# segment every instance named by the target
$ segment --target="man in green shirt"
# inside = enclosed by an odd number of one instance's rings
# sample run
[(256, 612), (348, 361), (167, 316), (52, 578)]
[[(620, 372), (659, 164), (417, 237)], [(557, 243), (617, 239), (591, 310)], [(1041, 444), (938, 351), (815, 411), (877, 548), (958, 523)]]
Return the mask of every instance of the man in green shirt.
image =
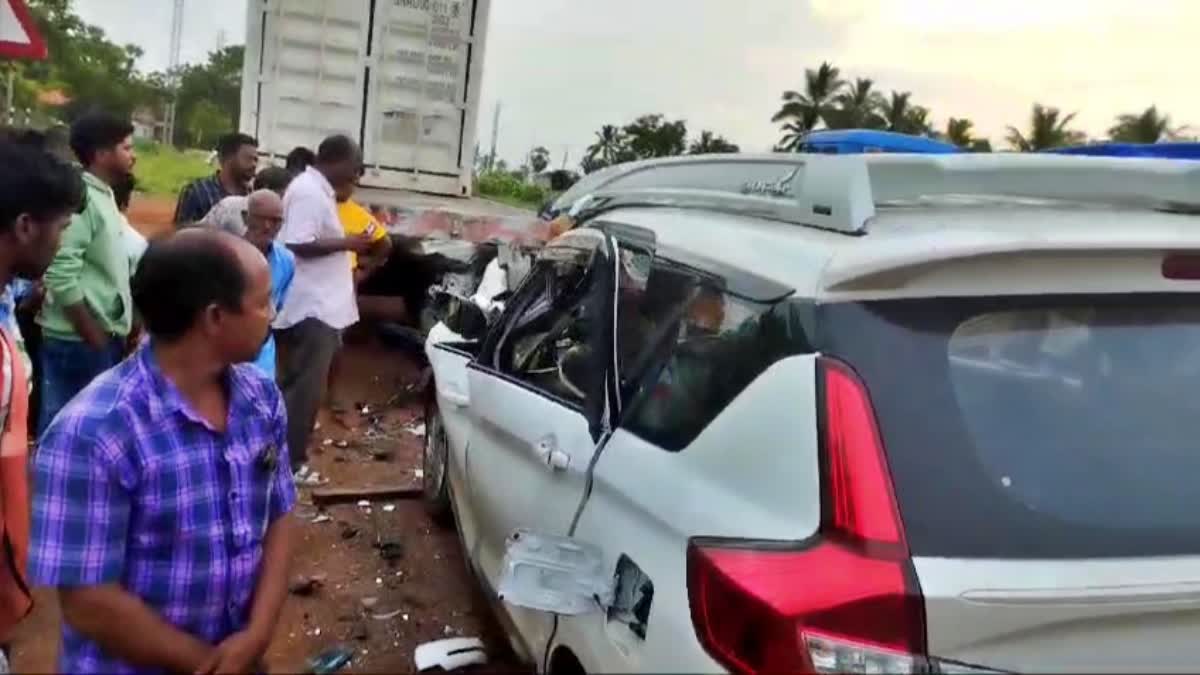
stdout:
[(100, 374), (117, 364), (124, 356), (126, 340), (131, 331), (133, 309), (130, 294), (130, 267), (123, 240), (124, 221), (114, 200), (113, 187), (129, 179), (135, 160), (132, 144), (133, 128), (129, 121), (101, 113), (84, 116), (71, 127), (70, 144), (84, 171), (87, 207), (73, 219), (63, 235), (57, 255), (43, 278), (47, 298), (38, 319), (44, 335), (39, 357), (40, 367), (41, 406), (38, 421), (40, 434), (63, 406)]

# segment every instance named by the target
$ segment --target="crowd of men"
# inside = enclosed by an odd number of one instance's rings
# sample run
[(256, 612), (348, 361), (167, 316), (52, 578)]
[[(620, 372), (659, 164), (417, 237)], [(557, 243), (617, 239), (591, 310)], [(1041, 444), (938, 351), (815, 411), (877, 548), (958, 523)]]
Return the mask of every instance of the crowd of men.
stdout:
[(179, 232), (147, 244), (126, 221), (136, 160), (129, 121), (97, 112), (79, 119), (70, 129), (70, 159), (35, 133), (10, 133), (0, 140), (0, 496), (4, 556), (0, 556), (0, 642), (32, 608), (31, 584), (57, 588), (63, 619), (59, 669), (64, 672), (258, 672), (284, 600), (295, 526), (291, 513), (298, 485), (319, 485), (324, 479), (307, 464), (307, 449), (345, 331), (359, 320), (355, 287), (389, 257), (387, 232), (353, 198), (363, 167), (360, 148), (346, 136), (329, 137), (314, 151), (298, 147), (284, 167), (258, 170), (257, 142), (239, 133), (220, 139), (218, 170), (184, 188), (175, 213)]

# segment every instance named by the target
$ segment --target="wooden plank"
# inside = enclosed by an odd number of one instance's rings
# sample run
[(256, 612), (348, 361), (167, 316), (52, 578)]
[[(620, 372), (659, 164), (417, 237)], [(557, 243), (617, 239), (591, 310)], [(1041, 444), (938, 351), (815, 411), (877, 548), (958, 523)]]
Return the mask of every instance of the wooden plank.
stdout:
[(380, 501), (402, 499), (421, 499), (424, 491), (419, 487), (403, 486), (391, 486), (348, 488), (317, 488), (311, 492), (312, 502), (316, 505), (323, 506), (333, 504), (363, 501)]

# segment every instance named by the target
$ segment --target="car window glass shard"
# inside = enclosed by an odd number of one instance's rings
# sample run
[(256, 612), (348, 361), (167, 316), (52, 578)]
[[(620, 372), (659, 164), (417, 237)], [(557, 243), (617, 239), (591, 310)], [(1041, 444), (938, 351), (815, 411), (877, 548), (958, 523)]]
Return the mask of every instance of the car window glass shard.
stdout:
[(539, 534), (520, 529), (509, 538), (498, 587), (498, 599), (515, 606), (562, 615), (575, 616), (605, 610), (613, 604), (614, 579), (603, 571), (603, 556), (600, 547), (573, 538)]

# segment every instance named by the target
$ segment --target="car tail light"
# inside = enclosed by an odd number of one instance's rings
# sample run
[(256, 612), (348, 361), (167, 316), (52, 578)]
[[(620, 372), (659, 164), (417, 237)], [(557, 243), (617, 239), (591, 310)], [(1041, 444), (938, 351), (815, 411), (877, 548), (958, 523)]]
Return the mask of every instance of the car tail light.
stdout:
[(819, 534), (806, 544), (694, 539), (688, 551), (688, 585), (693, 621), (700, 641), (714, 658), (735, 672), (886, 673), (927, 671), (923, 602), (912, 567), (878, 427), (865, 385), (845, 364), (823, 357), (819, 362), (819, 383), (822, 394), (823, 523)]
[(1174, 280), (1200, 280), (1200, 254), (1194, 253), (1177, 253), (1168, 253), (1163, 259), (1161, 267), (1164, 278)]

